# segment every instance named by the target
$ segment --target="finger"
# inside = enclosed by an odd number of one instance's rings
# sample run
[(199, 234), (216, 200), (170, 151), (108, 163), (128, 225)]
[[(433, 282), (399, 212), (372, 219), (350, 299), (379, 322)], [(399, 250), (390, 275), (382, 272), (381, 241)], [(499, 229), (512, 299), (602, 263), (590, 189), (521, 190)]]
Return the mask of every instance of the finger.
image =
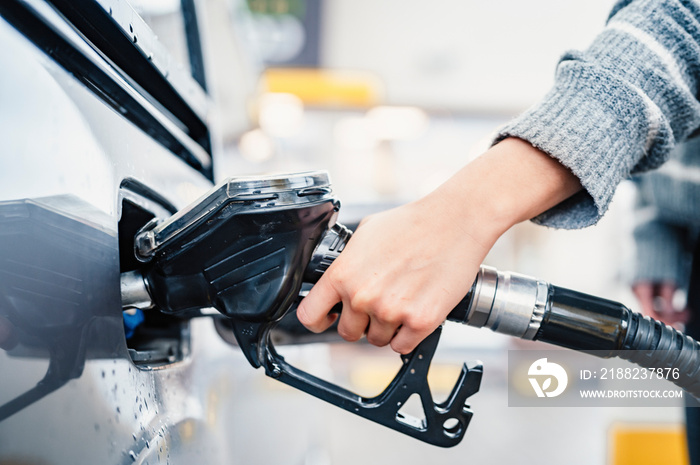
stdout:
[(310, 330), (314, 332), (323, 332), (334, 323), (337, 318), (337, 314), (328, 314), (335, 304), (341, 302), (341, 298), (332, 285), (322, 277), (317, 284), (312, 287), (308, 294), (300, 303), (297, 309), (297, 317), (302, 324)]
[(367, 341), (371, 344), (380, 347), (388, 345), (396, 334), (398, 326), (397, 324), (392, 324), (378, 321), (375, 319), (371, 319), (368, 331), (367, 332)]
[(358, 341), (364, 334), (367, 329), (370, 322), (369, 316), (365, 313), (352, 310), (349, 306), (344, 304), (337, 330), (338, 334), (344, 339), (350, 342)]
[(402, 326), (391, 341), (391, 348), (396, 352), (402, 354), (407, 354), (414, 350), (420, 342), (426, 338), (432, 331), (417, 331), (405, 326)]

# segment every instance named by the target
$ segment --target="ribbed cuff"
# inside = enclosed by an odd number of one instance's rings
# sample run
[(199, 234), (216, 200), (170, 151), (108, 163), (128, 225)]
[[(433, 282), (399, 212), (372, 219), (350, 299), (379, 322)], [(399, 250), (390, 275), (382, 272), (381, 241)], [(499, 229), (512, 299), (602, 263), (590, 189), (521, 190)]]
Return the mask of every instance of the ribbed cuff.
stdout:
[(535, 218), (535, 222), (558, 228), (571, 229), (581, 228), (596, 223), (607, 210), (619, 181), (629, 176), (648, 148), (647, 158), (663, 160), (672, 142), (668, 125), (653, 119), (650, 113), (639, 109), (648, 109), (648, 102), (626, 82), (619, 79), (606, 70), (584, 61), (582, 56), (571, 53), (564, 57), (558, 69), (556, 87), (538, 104), (500, 130), (496, 142), (508, 137), (521, 138), (560, 161), (578, 177), (585, 190)]

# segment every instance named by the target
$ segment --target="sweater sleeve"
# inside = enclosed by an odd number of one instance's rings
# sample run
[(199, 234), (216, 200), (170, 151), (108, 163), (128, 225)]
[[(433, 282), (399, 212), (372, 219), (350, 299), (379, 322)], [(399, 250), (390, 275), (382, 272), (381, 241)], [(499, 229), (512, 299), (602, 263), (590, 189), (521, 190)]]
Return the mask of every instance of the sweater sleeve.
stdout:
[(535, 222), (554, 227), (570, 229), (583, 227), (596, 223), (606, 211), (619, 182), (633, 174), (657, 167), (665, 161), (675, 142), (685, 139), (700, 126), (700, 103), (697, 98), (700, 73), (700, 6), (691, 1), (669, 0), (635, 0), (619, 2), (605, 28), (586, 51), (565, 53), (558, 66), (554, 86), (544, 99), (500, 130), (496, 142), (508, 137), (522, 138), (557, 159), (579, 178), (584, 189), (573, 197), (535, 218)]

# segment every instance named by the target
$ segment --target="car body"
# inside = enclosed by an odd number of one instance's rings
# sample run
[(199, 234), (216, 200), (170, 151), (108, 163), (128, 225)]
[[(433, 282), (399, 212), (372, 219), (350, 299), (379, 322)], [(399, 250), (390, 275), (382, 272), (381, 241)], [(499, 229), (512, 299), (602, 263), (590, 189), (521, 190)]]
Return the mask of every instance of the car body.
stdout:
[(120, 296), (120, 274), (134, 267), (132, 235), (151, 218), (163, 219), (194, 200), (213, 185), (223, 137), (234, 138), (248, 128), (246, 101), (255, 86), (255, 66), (249, 64), (231, 34), (232, 2), (215, 1), (136, 2), (133, 6), (122, 0), (8, 0), (0, 5), (0, 134), (0, 441), (0, 463), (223, 463), (233, 459), (235, 446), (228, 436), (242, 418), (219, 414), (237, 393), (235, 386), (254, 373), (239, 352), (219, 339), (210, 318), (193, 321), (148, 316), (136, 336), (127, 340)]

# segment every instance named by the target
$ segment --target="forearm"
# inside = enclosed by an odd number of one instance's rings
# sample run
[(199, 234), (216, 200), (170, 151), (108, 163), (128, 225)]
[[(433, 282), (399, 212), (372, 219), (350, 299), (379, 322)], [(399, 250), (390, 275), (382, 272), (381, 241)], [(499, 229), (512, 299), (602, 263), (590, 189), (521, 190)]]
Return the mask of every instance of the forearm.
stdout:
[(434, 208), (442, 209), (454, 219), (456, 225), (480, 244), (490, 248), (500, 236), (513, 225), (532, 218), (557, 205), (582, 189), (577, 177), (557, 160), (523, 140), (515, 138), (507, 138), (494, 146), (477, 159), (463, 168), (435, 191), (419, 202), (427, 202)]

